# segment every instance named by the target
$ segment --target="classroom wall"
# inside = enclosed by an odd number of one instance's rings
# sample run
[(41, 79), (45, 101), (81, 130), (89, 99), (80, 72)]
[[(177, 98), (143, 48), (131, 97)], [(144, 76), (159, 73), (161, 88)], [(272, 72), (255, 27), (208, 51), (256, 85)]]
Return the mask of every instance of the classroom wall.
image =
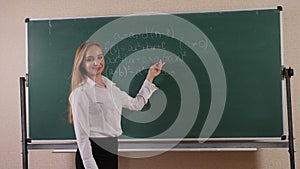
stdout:
[[(115, 0), (95, 0), (77, 1), (65, 0), (61, 1), (57, 0), (12, 0), (8, 1), (0, 0), (1, 4), (0, 27), (0, 70), (2, 77), (0, 84), (0, 131), (1, 135), (0, 144), (0, 169), (14, 169), (22, 167), (21, 156), (20, 98), (19, 97), (19, 77), (25, 75), (26, 71), (26, 66), (25, 26), (24, 19), (28, 17), (31, 18), (41, 18), (91, 16), (120, 15), (147, 12), (180, 12), (203, 11), (231, 10), (240, 9), (263, 8), (272, 8), (279, 5), (283, 6), (283, 33), (284, 61), (285, 65), (295, 68), (295, 75), (292, 79), (292, 86), (295, 135), (296, 138), (300, 137), (300, 124), (298, 119), (300, 119), (300, 73), (300, 59), (299, 54), (300, 34), (299, 9), (300, 1), (296, 0), (231, 0), (216, 1), (202, 0), (178, 1), (174, 0), (129, 0), (125, 1)], [(289, 169), (289, 155), (287, 149), (259, 149), (258, 151), (252, 152), (168, 152), (155, 157), (138, 159), (120, 158), (120, 169), (194, 169), (198, 168), (209, 169)], [(74, 163), (74, 153), (52, 153), (51, 151), (31, 150), (29, 153), (29, 165), (30, 169), (46, 169), (50, 168), (61, 169), (70, 169), (75, 168)], [(300, 151), (300, 140), (295, 139), (296, 150)], [(296, 152), (296, 158), (298, 169), (300, 166), (300, 155)]]

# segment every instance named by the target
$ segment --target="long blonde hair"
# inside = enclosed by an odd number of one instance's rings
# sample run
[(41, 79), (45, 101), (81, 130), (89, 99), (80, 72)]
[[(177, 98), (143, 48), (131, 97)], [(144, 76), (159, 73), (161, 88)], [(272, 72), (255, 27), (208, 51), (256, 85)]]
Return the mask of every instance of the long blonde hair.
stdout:
[[(102, 49), (100, 44), (97, 42), (88, 40), (88, 41), (83, 42), (77, 49), (74, 60), (72, 74), (70, 90), (70, 93), (80, 86), (84, 84), (85, 83), (87, 79), (87, 75), (86, 74), (85, 69), (83, 69), (82, 64), (83, 61), (87, 51), (91, 46), (97, 46), (101, 49)], [(69, 113), (68, 115), (69, 123), (73, 124), (73, 119), (71, 106), (69, 103)]]

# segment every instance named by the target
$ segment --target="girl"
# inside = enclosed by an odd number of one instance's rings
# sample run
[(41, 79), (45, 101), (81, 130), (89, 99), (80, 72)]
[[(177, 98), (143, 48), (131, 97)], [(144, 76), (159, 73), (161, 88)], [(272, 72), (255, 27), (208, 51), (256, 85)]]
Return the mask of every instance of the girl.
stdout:
[(152, 82), (155, 77), (159, 75), (164, 64), (161, 60), (150, 67), (146, 78), (139, 92), (135, 98), (130, 97), (128, 94), (120, 90), (114, 83), (104, 76), (102, 74), (105, 66), (105, 62), (103, 52), (99, 43), (91, 41), (86, 41), (77, 49), (73, 66), (71, 85), (71, 93), (69, 98), (70, 104), (69, 118), (70, 122), (74, 124), (77, 144), (78, 148), (76, 154), (76, 169), (118, 169), (118, 161), (117, 148), (118, 150), (117, 138), (122, 134), (121, 123), (121, 113), (123, 107), (131, 110), (141, 110), (157, 87)]

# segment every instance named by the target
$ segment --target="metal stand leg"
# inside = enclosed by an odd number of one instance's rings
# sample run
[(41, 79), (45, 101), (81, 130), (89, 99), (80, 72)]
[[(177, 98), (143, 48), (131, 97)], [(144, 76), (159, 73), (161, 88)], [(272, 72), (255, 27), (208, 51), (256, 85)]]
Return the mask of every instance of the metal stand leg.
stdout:
[(290, 163), (290, 165), (291, 169), (295, 169), (295, 160), (294, 151), (295, 153), (294, 147), (294, 143), (293, 128), (292, 111), (291, 94), (291, 90), (290, 79), (293, 74), (294, 74), (293, 69), (289, 68), (283, 68), (282, 73), (283, 76), (286, 80), (286, 90), (287, 104), (288, 122), (288, 129), (289, 137), (288, 135), (289, 145)]
[(20, 91), (21, 115), (21, 119), (22, 137), (22, 159), (23, 169), (28, 169), (28, 155), (27, 138), (27, 133), (26, 116), (26, 105), (25, 84), (26, 80), (25, 77), (20, 77)]

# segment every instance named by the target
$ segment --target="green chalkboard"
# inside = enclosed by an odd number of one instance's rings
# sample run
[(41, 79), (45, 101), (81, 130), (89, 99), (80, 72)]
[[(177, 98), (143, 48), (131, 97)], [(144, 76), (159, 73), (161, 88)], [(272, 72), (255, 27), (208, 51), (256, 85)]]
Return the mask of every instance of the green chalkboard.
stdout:
[(166, 63), (163, 72), (153, 81), (159, 88), (140, 112), (134, 112), (123, 109), (122, 125), (124, 132), (121, 138), (128, 139), (194, 139), (205, 138), (228, 139), (240, 139), (278, 138), (283, 135), (283, 128), (281, 62), (281, 44), (280, 11), (276, 9), (267, 10), (252, 10), (197, 13), (165, 14), (152, 14), (83, 18), (53, 19), (29, 19), (27, 23), (28, 77), (29, 137), (35, 140), (67, 140), (75, 138), (73, 126), (68, 123), (68, 101), (72, 66), (76, 48), (84, 41), (89, 39), (100, 42), (105, 52), (106, 67), (104, 73), (108, 78), (113, 80), (121, 89), (135, 96), (145, 78), (148, 67), (162, 58)]

